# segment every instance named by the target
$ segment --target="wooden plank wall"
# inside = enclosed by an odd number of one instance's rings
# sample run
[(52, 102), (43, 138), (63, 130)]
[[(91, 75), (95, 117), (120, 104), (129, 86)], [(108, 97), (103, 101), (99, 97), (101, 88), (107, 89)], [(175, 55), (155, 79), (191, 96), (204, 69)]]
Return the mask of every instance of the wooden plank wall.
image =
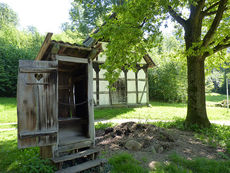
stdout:
[[(18, 76), (17, 95), (18, 129), (18, 144), (19, 148), (23, 148), (35, 146), (44, 146), (54, 144), (56, 144), (57, 136), (58, 121), (57, 116), (58, 109), (57, 104), (57, 71), (52, 69), (57, 69), (57, 62), (22, 60), (24, 61), (19, 61), (19, 71)], [(28, 69), (26, 71), (22, 69)], [(47, 70), (50, 69), (50, 71)]]

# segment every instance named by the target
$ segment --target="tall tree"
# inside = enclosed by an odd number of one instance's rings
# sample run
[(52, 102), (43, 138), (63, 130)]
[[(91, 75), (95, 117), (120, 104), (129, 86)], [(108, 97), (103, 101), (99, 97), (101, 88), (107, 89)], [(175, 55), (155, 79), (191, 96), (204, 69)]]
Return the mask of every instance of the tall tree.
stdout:
[(112, 6), (120, 4), (122, 0), (98, 0), (94, 1), (90, 0), (74, 0), (74, 2), (72, 2), (72, 7), (70, 11), (70, 15), (72, 22), (71, 26), (73, 30), (77, 30), (83, 34), (88, 35), (95, 27), (100, 26), (105, 18), (105, 15), (112, 11)]
[(14, 26), (16, 26), (18, 23), (18, 19), (17, 15), (8, 5), (4, 3), (0, 3), (0, 27), (1, 29), (2, 25), (6, 25), (11, 24)]
[[(204, 70), (205, 60), (209, 62), (217, 62), (223, 60), (226, 48), (230, 47), (230, 33), (229, 29), (230, 23), (230, 0), (159, 0), (155, 1), (149, 0), (128, 0), (123, 5), (117, 6), (113, 6), (113, 10), (116, 14), (116, 18), (113, 20), (107, 20), (107, 24), (103, 26), (95, 38), (103, 38), (110, 41), (105, 52), (108, 56), (105, 66), (108, 72), (106, 75), (110, 82), (114, 82), (122, 67), (129, 68), (134, 68), (136, 63), (148, 52), (146, 51), (156, 45), (158, 37), (156, 36), (160, 33), (159, 28), (163, 22), (169, 17), (178, 23), (179, 27), (183, 29), (185, 44), (185, 53), (187, 64), (188, 86), (188, 99), (187, 114), (185, 122), (186, 127), (195, 124), (204, 127), (209, 127), (210, 123), (207, 116), (205, 98), (205, 74)], [(217, 60), (220, 56), (215, 55), (222, 54), (221, 59)], [(91, 2), (102, 2), (99, 0), (94, 0)]]

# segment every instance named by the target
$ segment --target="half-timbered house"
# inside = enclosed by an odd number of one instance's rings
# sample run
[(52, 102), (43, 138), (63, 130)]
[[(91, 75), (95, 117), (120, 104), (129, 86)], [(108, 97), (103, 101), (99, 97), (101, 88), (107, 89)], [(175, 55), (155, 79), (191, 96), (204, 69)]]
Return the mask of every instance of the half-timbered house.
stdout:
[[(148, 73), (148, 68), (152, 68), (156, 65), (148, 54), (143, 57), (140, 63), (139, 62), (136, 66), (137, 69), (136, 72), (123, 70), (119, 78), (113, 85), (116, 90), (112, 90), (108, 88), (109, 84), (104, 75), (106, 70), (98, 68), (106, 61), (106, 54), (100, 54), (93, 59), (93, 90), (94, 104), (96, 108), (111, 107), (132, 107), (144, 105), (149, 105), (149, 96)], [(90, 37), (84, 41), (84, 45), (90, 47), (94, 45), (99, 43)], [(102, 50), (106, 48), (106, 42), (102, 43)]]

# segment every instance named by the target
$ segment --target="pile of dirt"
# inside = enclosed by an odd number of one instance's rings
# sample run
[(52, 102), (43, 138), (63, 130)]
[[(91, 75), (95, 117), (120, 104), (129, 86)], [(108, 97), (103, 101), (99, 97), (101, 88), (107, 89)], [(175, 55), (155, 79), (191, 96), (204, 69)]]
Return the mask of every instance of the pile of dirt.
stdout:
[(104, 130), (96, 130), (96, 146), (101, 148), (103, 157), (110, 158), (112, 155), (123, 152), (127, 152), (133, 155), (135, 159), (139, 160), (142, 164), (142, 166), (150, 168), (152, 163), (156, 161), (168, 161), (168, 156), (172, 153), (176, 153), (181, 156), (190, 159), (196, 157), (203, 157), (211, 159), (220, 159), (218, 152), (223, 150), (220, 148), (214, 148), (207, 145), (203, 143), (199, 140), (195, 138), (193, 132), (182, 131), (175, 129), (167, 129), (161, 128), (151, 124), (140, 124), (133, 122), (126, 122), (112, 128), (108, 128)]
[(169, 150), (175, 146), (175, 143), (177, 139), (175, 136), (165, 129), (156, 126), (151, 124), (138, 124), (134, 122), (128, 122), (119, 125), (113, 128), (108, 128), (103, 131), (96, 136), (98, 136), (97, 141), (96, 141), (98, 145), (105, 146), (109, 144), (113, 145), (113, 149), (119, 148), (120, 149), (126, 149), (135, 151), (139, 150), (146, 151), (150, 151), (154, 152), (154, 150), (158, 153), (160, 153), (166, 150)]

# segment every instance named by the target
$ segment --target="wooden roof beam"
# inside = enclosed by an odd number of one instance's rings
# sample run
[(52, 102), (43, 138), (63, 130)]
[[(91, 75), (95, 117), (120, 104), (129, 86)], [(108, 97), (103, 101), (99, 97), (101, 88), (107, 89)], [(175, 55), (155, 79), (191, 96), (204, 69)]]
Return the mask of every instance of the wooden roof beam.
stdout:
[(34, 59), (37, 60), (41, 60), (44, 54), (49, 46), (50, 42), (51, 42), (51, 38), (53, 34), (54, 33), (48, 33), (46, 36), (46, 37), (38, 54), (36, 58)]

